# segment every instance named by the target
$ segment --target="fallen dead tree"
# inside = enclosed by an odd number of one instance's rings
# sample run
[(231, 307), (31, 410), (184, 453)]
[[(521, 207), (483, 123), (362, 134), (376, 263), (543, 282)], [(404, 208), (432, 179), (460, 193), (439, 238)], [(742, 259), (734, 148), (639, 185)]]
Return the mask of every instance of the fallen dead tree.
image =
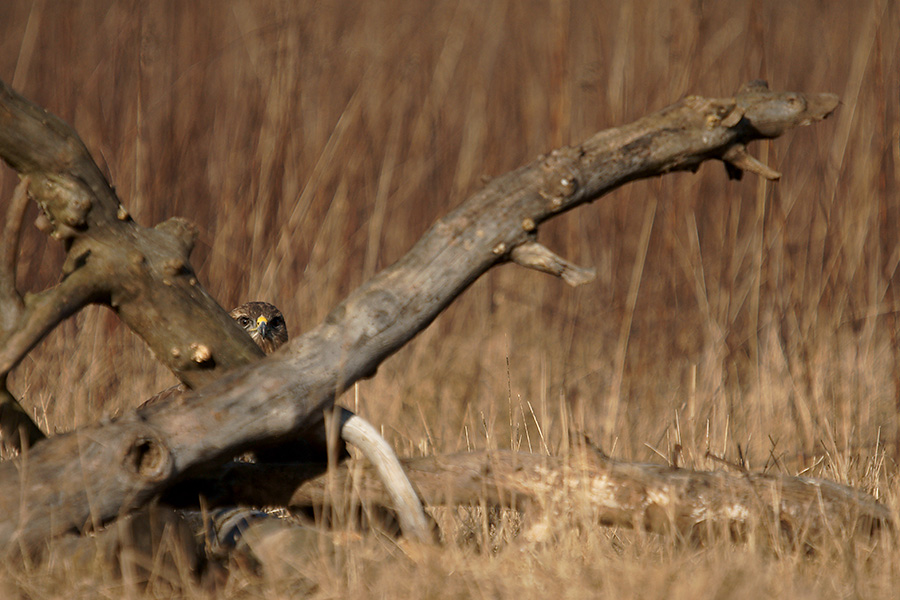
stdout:
[[(7, 547), (30, 547), (56, 534), (105, 522), (143, 505), (201, 470), (242, 452), (299, 439), (325, 439), (324, 419), (337, 397), (355, 381), (374, 374), (379, 364), (423, 329), (473, 281), (496, 264), (510, 261), (562, 277), (572, 285), (590, 280), (591, 272), (565, 261), (535, 241), (540, 223), (592, 200), (629, 181), (677, 170), (695, 170), (704, 160), (721, 159), (736, 178), (744, 169), (772, 179), (780, 175), (748, 155), (745, 145), (827, 117), (839, 103), (835, 95), (771, 92), (761, 81), (746, 85), (734, 98), (712, 99), (692, 96), (631, 124), (601, 132), (578, 146), (558, 149), (517, 170), (497, 178), (432, 227), (403, 258), (368, 281), (335, 308), (321, 324), (261, 361), (259, 350), (198, 283), (188, 260), (195, 233), (187, 222), (175, 218), (150, 229), (139, 226), (130, 217), (71, 128), (0, 84), (0, 156), (22, 176), (23, 186), (44, 212), (38, 225), (65, 244), (67, 255), (59, 285), (23, 299), (15, 290), (15, 243), (22, 218), (23, 193), (9, 207), (0, 263), (0, 383), (5, 440), (38, 443), (18, 459), (0, 464), (0, 542)], [(60, 321), (90, 302), (108, 305), (192, 391), (115, 420), (45, 440), (5, 386), (6, 374)]]
[[(890, 511), (867, 494), (849, 487), (821, 479), (772, 474), (718, 471), (708, 472), (660, 465), (621, 462), (589, 450), (562, 457), (496, 450), (401, 460), (407, 474), (426, 505), (482, 505), (515, 508), (528, 512), (553, 513), (586, 507), (601, 524), (638, 528), (657, 533), (674, 533), (694, 540), (718, 532), (740, 533), (762, 523), (791, 540), (807, 542), (837, 529), (849, 528), (868, 532), (891, 525)], [(235, 463), (214, 469), (170, 490), (164, 500), (177, 505), (203, 494), (212, 507), (238, 504), (286, 506), (295, 509), (341, 506), (353, 503), (391, 508), (392, 502), (366, 461), (349, 461), (327, 475), (314, 475), (315, 466)]]
[[(570, 514), (580, 526), (592, 521), (603, 525), (638, 529), (701, 544), (722, 537), (735, 539), (754, 538), (764, 543), (811, 553), (859, 533), (866, 536), (892, 527), (890, 511), (863, 492), (825, 480), (783, 475), (725, 471), (705, 472), (662, 465), (629, 463), (614, 460), (583, 446), (564, 458), (505, 450), (481, 451), (401, 460), (405, 470), (423, 501), (430, 506), (469, 506), (482, 509), (507, 508), (523, 514), (524, 539), (541, 543), (571, 524)], [(352, 459), (323, 474), (321, 464), (256, 464), (238, 461), (196, 473), (192, 479), (170, 489), (157, 504), (120, 520), (93, 538), (66, 536), (52, 550), (88, 563), (102, 557), (104, 563), (142, 569), (141, 565), (158, 563), (160, 552), (174, 565), (190, 569), (203, 579), (233, 561), (273, 575), (316, 548), (333, 543), (321, 525), (337, 521), (343, 528), (374, 527), (391, 535), (397, 531), (393, 508), (396, 504), (370, 462)], [(275, 517), (267, 513), (235, 506), (285, 506), (295, 514), (315, 515), (315, 524), (305, 525)], [(203, 512), (194, 509), (198, 495), (205, 499)]]

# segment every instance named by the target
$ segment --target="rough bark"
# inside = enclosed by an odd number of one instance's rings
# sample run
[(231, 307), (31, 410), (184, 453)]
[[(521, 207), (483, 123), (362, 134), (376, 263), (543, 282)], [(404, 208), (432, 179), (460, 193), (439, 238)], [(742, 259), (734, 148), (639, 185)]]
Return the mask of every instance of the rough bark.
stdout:
[[(870, 496), (846, 486), (819, 479), (769, 474), (719, 471), (703, 472), (652, 464), (623, 463), (584, 449), (564, 458), (503, 450), (492, 450), (402, 460), (403, 467), (422, 499), (432, 507), (465, 505), (486, 508), (510, 508), (524, 513), (524, 539), (539, 542), (568, 524), (565, 515), (574, 515), (578, 522), (639, 529), (700, 543), (722, 536), (737, 538), (753, 536), (778, 547), (790, 546), (808, 552), (820, 547), (825, 540), (844, 540), (894, 528), (893, 515)], [(261, 566), (267, 571), (288, 565), (328, 540), (321, 527), (331, 520), (377, 528), (390, 534), (398, 531), (392, 508), (399, 503), (383, 485), (378, 469), (367, 461), (348, 461), (324, 475), (321, 463), (280, 465), (234, 462), (207, 470), (169, 491), (160, 503), (133, 513), (93, 537), (67, 536), (51, 546), (51, 552), (89, 562), (100, 556), (106, 563), (151, 563), (160, 551), (172, 554), (197, 575), (204, 576), (204, 565), (215, 567), (218, 561)], [(315, 524), (301, 525), (246, 506), (288, 507), (295, 513), (317, 515)], [(204, 498), (203, 511), (197, 508), (198, 495)]]
[[(29, 180), (28, 189), (45, 213), (47, 230), (67, 244), (64, 278), (57, 287), (24, 299), (23, 325), (0, 337), (0, 376), (8, 372), (58, 321), (88, 302), (107, 303), (189, 387), (202, 389), (125, 416), (114, 422), (95, 425), (44, 441), (21, 458), (0, 465), (0, 543), (30, 546), (55, 534), (108, 520), (143, 504), (202, 466), (220, 462), (240, 452), (296, 438), (322, 427), (323, 411), (356, 380), (373, 375), (379, 364), (423, 329), (476, 278), (498, 263), (514, 260), (525, 266), (573, 274), (567, 262), (549, 260), (553, 253), (535, 251), (536, 228), (545, 220), (593, 200), (630, 180), (694, 168), (707, 159), (725, 160), (733, 176), (746, 169), (771, 178), (779, 175), (748, 156), (744, 145), (755, 139), (777, 137), (789, 129), (827, 117), (839, 103), (832, 94), (774, 93), (755, 81), (732, 98), (712, 99), (691, 96), (631, 124), (601, 132), (577, 146), (558, 149), (521, 168), (496, 179), (431, 228), (403, 258), (368, 281), (335, 308), (320, 325), (271, 356), (248, 365), (261, 352), (197, 282), (187, 259), (193, 241), (192, 228), (175, 219), (146, 230), (131, 220), (71, 128), (2, 85), (0, 89), (0, 156)], [(513, 252), (528, 243), (530, 252)]]
[[(705, 538), (709, 533), (746, 531), (758, 525), (769, 526), (792, 541), (811, 541), (830, 531), (857, 528), (868, 532), (893, 525), (890, 511), (867, 494), (843, 485), (820, 479), (761, 473), (705, 472), (653, 464), (624, 463), (588, 451), (563, 458), (528, 453), (497, 450), (401, 460), (406, 472), (424, 502), (430, 506), (470, 504), (509, 507), (554, 514), (587, 508), (600, 524), (640, 528), (659, 533), (675, 533), (690, 538)], [(352, 460), (326, 476), (314, 474), (314, 466), (231, 464), (201, 475), (180, 489), (175, 488), (166, 499), (176, 504), (203, 495), (213, 506), (238, 504), (287, 506), (295, 509), (348, 504), (348, 493), (354, 502), (387, 507), (393, 506), (369, 465)]]
[[(188, 260), (197, 231), (184, 219), (171, 219), (152, 228), (144, 228), (133, 221), (73, 130), (66, 123), (28, 101), (0, 81), (0, 156), (27, 181), (27, 191), (43, 211), (36, 225), (66, 245), (67, 257), (62, 269), (62, 280), (57, 286), (21, 299), (20, 317), (11, 329), (4, 328), (0, 356), (0, 374), (7, 373), (59, 322), (92, 301), (108, 305), (133, 330), (145, 340), (159, 360), (172, 370), (187, 386), (194, 388), (214, 380), (224, 371), (257, 358), (263, 354), (198, 282)], [(12, 295), (12, 286), (6, 286), (6, 295)]]
[[(0, 432), (4, 443), (20, 451), (47, 438), (5, 386), (7, 373), (58, 323), (90, 302), (105, 302), (148, 342), (155, 353), (190, 387), (203, 384), (230, 368), (253, 361), (261, 354), (241, 336), (220, 327), (210, 306), (222, 311), (198, 283), (188, 262), (195, 232), (189, 223), (174, 218), (149, 231), (132, 221), (71, 127), (17, 95), (0, 81), (0, 96), (4, 110), (0, 137), (5, 159), (22, 177), (8, 211), (0, 254), (0, 339), (4, 344), (0, 352)], [(36, 199), (43, 212), (37, 224), (49, 234), (65, 242), (68, 255), (60, 284), (40, 294), (23, 298), (16, 290), (16, 252), (28, 195)], [(432, 537), (420, 505), (392, 456), (384, 451), (384, 441), (376, 435), (357, 435), (359, 448), (385, 470), (386, 482), (395, 493), (406, 533), (422, 540)], [(363, 420), (345, 413), (341, 433), (375, 432)], [(193, 331), (184, 330), (194, 341), (186, 342), (171, 335), (190, 323)], [(181, 309), (167, 316), (172, 301)], [(311, 445), (323, 446), (321, 438)]]

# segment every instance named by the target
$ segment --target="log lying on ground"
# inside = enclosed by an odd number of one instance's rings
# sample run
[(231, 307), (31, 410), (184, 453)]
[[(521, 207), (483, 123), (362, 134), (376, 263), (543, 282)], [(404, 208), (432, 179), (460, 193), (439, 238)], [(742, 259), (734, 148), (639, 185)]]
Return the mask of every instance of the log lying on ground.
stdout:
[[(590, 526), (590, 518), (600, 526), (635, 528), (698, 542), (755, 535), (780, 547), (786, 544), (807, 552), (821, 547), (826, 539), (839, 544), (859, 534), (862, 541), (878, 531), (894, 529), (893, 514), (869, 495), (846, 486), (819, 479), (769, 474), (718, 471), (704, 472), (652, 464), (623, 463), (589, 451), (577, 451), (566, 458), (503, 450), (495, 450), (406, 459), (401, 462), (421, 498), (431, 506), (466, 506), (512, 508), (525, 513), (525, 538), (538, 541), (572, 523), (570, 515), (582, 526)], [(50, 551), (94, 561), (99, 553), (105, 562), (157, 563), (159, 551), (186, 557), (182, 562), (196, 575), (204, 576), (204, 564), (215, 565), (235, 560), (244, 565), (260, 565), (267, 571), (292, 565), (309, 551), (310, 542), (317, 550), (331, 538), (325, 533), (335, 520), (354, 527), (374, 525), (389, 534), (397, 530), (390, 517), (397, 502), (381, 483), (375, 467), (366, 460), (348, 461), (324, 475), (318, 463), (282, 465), (235, 462), (196, 473), (194, 478), (170, 489), (159, 504), (118, 521), (94, 537), (66, 537), (50, 545)], [(235, 506), (277, 506), (317, 516), (315, 524), (303, 525), (256, 510)], [(198, 496), (204, 497), (204, 511), (196, 510)]]
[[(578, 146), (558, 149), (517, 170), (497, 178), (432, 227), (403, 258), (368, 281), (335, 308), (320, 325), (265, 359), (231, 370), (193, 393), (126, 415), (118, 421), (91, 426), (43, 442), (19, 459), (0, 464), (0, 544), (30, 546), (58, 533), (113, 518), (149, 501), (201, 466), (216, 463), (247, 450), (300, 437), (318, 426), (338, 395), (359, 379), (373, 375), (379, 364), (434, 320), (468, 285), (493, 266), (512, 260), (529, 267), (586, 279), (549, 251), (536, 251), (536, 231), (542, 222), (597, 198), (630, 180), (693, 168), (709, 158), (726, 161), (733, 176), (743, 168), (771, 178), (779, 175), (748, 156), (745, 145), (827, 117), (839, 103), (834, 94), (773, 93), (756, 81), (731, 98), (711, 99), (692, 96), (631, 124), (601, 132)], [(209, 363), (239, 337), (253, 353), (251, 340), (199, 288), (185, 259), (190, 247), (190, 230), (179, 221), (150, 230), (135, 229), (73, 132), (60, 124), (4, 86), (0, 92), (0, 156), (32, 180), (29, 189), (49, 216), (51, 229), (68, 244), (67, 276), (59, 286), (72, 287), (83, 301), (104, 302), (116, 308), (127, 324), (144, 338), (161, 359), (187, 379), (194, 370), (181, 368), (183, 362)], [(0, 351), (0, 376), (8, 371), (58, 317), (37, 313), (23, 340), (5, 331), (6, 350)], [(82, 291), (96, 257), (108, 294), (95, 295)], [(156, 314), (163, 305), (173, 328), (161, 333), (139, 313)], [(204, 331), (179, 326), (197, 316), (187, 307), (202, 305)], [(136, 253), (121, 250), (142, 235), (147, 241)], [(156, 284), (178, 290), (156, 298)], [(118, 289), (120, 275), (134, 286)], [(48, 135), (62, 137), (52, 145), (43, 141)], [(524, 244), (530, 244), (530, 252), (513, 252)], [(152, 241), (171, 251), (161, 254)]]
[[(821, 479), (772, 474), (693, 471), (661, 465), (618, 462), (588, 451), (566, 458), (499, 450), (436, 456), (402, 460), (405, 470), (425, 503), (431, 506), (472, 504), (509, 507), (558, 514), (587, 507), (600, 524), (641, 528), (654, 532), (680, 535), (691, 539), (722, 532), (735, 533), (766, 524), (792, 541), (807, 542), (838, 530), (853, 529), (866, 532), (893, 527), (891, 512), (869, 495), (849, 487)], [(349, 461), (331, 473), (310, 478), (313, 466), (233, 464), (211, 471), (173, 489), (167, 498), (176, 504), (203, 495), (213, 506), (238, 504), (287, 506), (296, 509), (358, 503), (390, 507), (391, 501), (375, 478), (372, 467), (360, 461)]]
[[(0, 80), (0, 154), (23, 178), (8, 208), (0, 252), (0, 442), (20, 451), (47, 438), (6, 386), (7, 375), (38, 342), (61, 321), (91, 302), (106, 304), (149, 344), (155, 355), (179, 377), (186, 388), (194, 388), (216, 379), (225, 371), (257, 360), (263, 353), (200, 285), (188, 261), (197, 231), (183, 219), (171, 219), (148, 230), (133, 221), (71, 127), (14, 92)], [(67, 253), (59, 284), (37, 294), (20, 295), (15, 287), (18, 243), (29, 195), (37, 202), (42, 212), (36, 224), (52, 237), (64, 241)], [(340, 435), (353, 436), (362, 451), (381, 465), (396, 502), (406, 534), (430, 540), (431, 532), (421, 506), (384, 441), (363, 421), (344, 410)], [(314, 433), (313, 445), (322, 446), (324, 422), (321, 410), (308, 428)], [(139, 440), (126, 460), (143, 460), (145, 448)]]

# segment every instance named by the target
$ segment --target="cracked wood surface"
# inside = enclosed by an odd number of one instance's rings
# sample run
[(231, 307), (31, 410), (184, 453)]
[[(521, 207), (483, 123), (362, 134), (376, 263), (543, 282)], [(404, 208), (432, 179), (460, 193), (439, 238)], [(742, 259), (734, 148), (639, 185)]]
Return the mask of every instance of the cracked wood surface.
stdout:
[[(58, 286), (25, 299), (26, 330), (0, 331), (0, 376), (8, 372), (60, 317), (38, 309), (40, 298), (77, 294), (71, 310), (90, 301), (108, 304), (146, 341), (158, 358), (196, 391), (127, 415), (114, 422), (94, 425), (44, 441), (18, 459), (0, 464), (0, 543), (30, 546), (56, 534), (113, 518), (148, 501), (197, 468), (221, 461), (246, 450), (285, 441), (321, 427), (324, 411), (356, 380), (373, 375), (379, 364), (433, 321), (458, 295), (489, 268), (512, 259), (515, 247), (534, 242), (541, 222), (595, 199), (626, 182), (678, 170), (695, 170), (704, 160), (723, 159), (733, 172), (753, 164), (743, 159), (740, 148), (755, 139), (776, 137), (790, 129), (827, 117), (839, 103), (835, 95), (771, 92), (755, 81), (732, 98), (714, 99), (691, 96), (633, 123), (598, 133), (579, 145), (555, 150), (491, 182), (430, 228), (405, 256), (361, 286), (335, 308), (318, 327), (295, 339), (273, 356), (246, 365), (260, 353), (250, 339), (200, 287), (187, 260), (194, 234), (186, 222), (173, 219), (148, 230), (131, 221), (72, 129), (3, 85), (0, 89), (0, 155), (30, 181), (27, 188), (46, 214), (45, 229), (67, 245), (66, 276)], [(169, 326), (163, 327), (152, 316), (165, 309)]]
[[(587, 507), (600, 524), (630, 527), (700, 539), (717, 532), (742, 533), (760, 524), (792, 541), (810, 543), (833, 528), (854, 528), (867, 532), (892, 525), (891, 512), (868, 494), (827, 480), (774, 474), (695, 471), (662, 465), (620, 462), (586, 450), (565, 458), (496, 449), (402, 460), (406, 473), (427, 505), (487, 504), (557, 515)], [(208, 472), (166, 498), (177, 504), (203, 494), (212, 506), (237, 504), (287, 506), (297, 508), (346, 505), (351, 501), (391, 507), (391, 503), (369, 465), (359, 461), (342, 464), (337, 471), (326, 475), (316, 473), (315, 466), (261, 465), (234, 463)]]

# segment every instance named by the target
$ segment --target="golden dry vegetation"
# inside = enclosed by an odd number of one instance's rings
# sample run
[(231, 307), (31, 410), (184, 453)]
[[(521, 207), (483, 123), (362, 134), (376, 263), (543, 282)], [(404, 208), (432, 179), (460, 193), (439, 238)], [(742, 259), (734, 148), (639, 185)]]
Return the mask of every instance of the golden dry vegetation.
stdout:
[[(177, 214), (191, 219), (202, 231), (193, 261), (204, 283), (226, 308), (252, 298), (280, 304), (294, 335), (314, 325), (351, 289), (402, 255), (428, 226), (492, 176), (506, 172), (551, 149), (657, 110), (688, 94), (727, 96), (748, 80), (765, 77), (773, 89), (838, 93), (843, 103), (832, 118), (751, 150), (784, 174), (776, 185), (751, 176), (730, 182), (720, 164), (628, 185), (541, 228), (540, 240), (570, 260), (597, 267), (598, 280), (580, 288), (509, 264), (483, 276), (429, 328), (340, 401), (378, 425), (401, 455), (411, 456), (478, 448), (509, 448), (564, 455), (574, 434), (585, 434), (618, 459), (663, 462), (680, 443), (683, 463), (698, 469), (724, 468), (706, 457), (707, 450), (750, 467), (818, 476), (860, 487), (898, 511), (900, 439), (900, 162), (898, 98), (900, 83), (900, 5), (890, 0), (836, 1), (439, 2), (55, 1), (4, 0), (0, 5), (0, 79), (74, 125), (136, 219), (146, 226)], [(508, 512), (495, 518), (477, 508), (441, 511), (444, 546), (415, 551), (381, 535), (341, 535), (337, 545), (318, 544), (286, 560), (277, 577), (234, 571), (220, 597), (393, 597), (892, 598), (900, 587), (900, 552), (895, 534), (860, 541), (836, 523), (833, 539), (812, 552), (751, 538), (696, 547), (671, 539), (599, 527), (587, 511), (563, 512), (536, 538)], [(62, 432), (129, 408), (174, 381), (111, 312), (91, 308), (62, 325), (16, 370), (10, 386), (49, 431)], [(143, 593), (106, 571), (62, 562), (0, 570), (0, 595), (36, 598), (174, 594), (162, 575)], [(20, 286), (34, 291), (55, 281), (63, 251), (30, 227), (21, 250)], [(205, 588), (182, 575), (175, 587), (187, 597), (206, 597)], [(0, 204), (7, 204), (16, 178), (6, 167), (0, 173)]]

